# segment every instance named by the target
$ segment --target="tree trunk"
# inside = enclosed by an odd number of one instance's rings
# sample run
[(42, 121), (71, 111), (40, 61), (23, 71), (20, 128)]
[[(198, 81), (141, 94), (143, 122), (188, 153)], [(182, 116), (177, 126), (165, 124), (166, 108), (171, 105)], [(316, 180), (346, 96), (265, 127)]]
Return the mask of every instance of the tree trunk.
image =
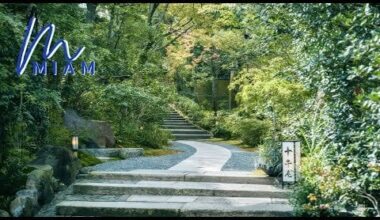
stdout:
[(108, 39), (109, 45), (111, 45), (113, 34), (113, 30), (112, 32), (114, 22), (115, 12), (115, 5), (113, 4), (111, 9), (110, 20), (108, 28)]
[(212, 96), (213, 106), (214, 116), (217, 116), (217, 107), (216, 92), (216, 78), (217, 77), (213, 76), (212, 81)]
[(153, 17), (155, 12), (159, 5), (159, 3), (153, 3), (149, 5), (148, 14), (147, 25), (148, 23), (148, 38), (147, 43), (144, 48), (142, 53), (141, 54), (139, 60), (139, 62), (142, 66), (147, 60), (148, 52), (152, 47), (154, 45), (152, 31), (151, 29), (153, 25)]
[(153, 26), (152, 25), (153, 16), (155, 12), (159, 5), (159, 3), (153, 3), (149, 5), (148, 18), (148, 20), (147, 21), (149, 26)]
[(98, 3), (86, 3), (87, 8), (87, 12), (86, 17), (88, 23), (91, 23), (95, 21), (96, 15), (96, 10)]
[[(229, 110), (232, 110), (232, 89), (229, 89)], [(232, 71), (231, 70), (230, 76), (230, 80), (229, 84), (233, 83), (232, 82), (233, 76), (234, 76), (234, 72)]]
[(217, 99), (216, 95), (217, 91), (216, 85), (217, 73), (215, 63), (216, 62), (212, 61), (212, 67), (211, 65), (212, 69), (212, 107), (213, 105), (214, 116), (217, 116)]

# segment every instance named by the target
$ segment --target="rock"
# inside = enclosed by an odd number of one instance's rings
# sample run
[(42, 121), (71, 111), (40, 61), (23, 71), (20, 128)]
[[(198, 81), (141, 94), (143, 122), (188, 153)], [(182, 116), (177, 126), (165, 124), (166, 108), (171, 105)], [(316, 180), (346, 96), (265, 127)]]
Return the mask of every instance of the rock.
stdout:
[(21, 190), (16, 193), (16, 198), (11, 202), (10, 207), (10, 211), (13, 217), (26, 217), (26, 216), (30, 217), (34, 215), (38, 210), (39, 209), (38, 198), (38, 194), (37, 190), (33, 189), (24, 189), (26, 190)]
[(80, 174), (86, 174), (90, 173), (93, 169), (92, 167), (84, 167), (80, 169)]
[(144, 151), (144, 149), (142, 148), (121, 148), (119, 151), (119, 156), (124, 159), (135, 157), (142, 156)]
[(141, 156), (143, 155), (144, 148), (104, 148), (106, 149), (100, 148), (91, 148), (93, 149), (88, 148), (86, 149), (80, 149), (78, 150), (87, 154), (91, 155), (95, 157), (115, 157), (115, 158), (119, 157), (124, 159)]
[(9, 213), (7, 211), (3, 210), (0, 209), (0, 218), (3, 217), (10, 217)]
[(86, 149), (79, 149), (79, 151), (80, 151), (93, 156), (96, 157), (117, 157), (119, 156), (119, 152), (121, 148), (91, 148), (93, 149), (88, 148)]
[(71, 109), (66, 109), (64, 116), (64, 123), (67, 128), (73, 132), (79, 134), (85, 143), (87, 148), (106, 148), (104, 147), (110, 148), (114, 146), (115, 142), (115, 138), (110, 124), (104, 121), (88, 120), (84, 119), (78, 115), (75, 111)]
[(64, 147), (54, 146), (47, 145), (41, 148), (37, 153), (37, 158), (30, 164), (35, 165), (50, 165), (53, 169), (53, 176), (62, 182), (67, 185), (71, 184), (75, 179), (81, 167), (79, 159), (74, 157), (72, 152), (68, 149)]
[(115, 144), (115, 138), (111, 127), (110, 124), (104, 121), (92, 120), (90, 120), (89, 126), (91, 131), (92, 131), (93, 136), (91, 136), (91, 139), (95, 141), (95, 142), (99, 147), (103, 147), (112, 148)]
[(37, 190), (38, 194), (38, 203), (42, 205), (47, 203), (51, 201), (54, 197), (54, 193), (58, 187), (56, 179), (53, 176), (53, 168), (49, 165), (34, 165), (33, 167), (37, 168), (37, 169), (28, 174), (28, 176), (26, 184), (26, 188), (29, 189), (33, 189)]

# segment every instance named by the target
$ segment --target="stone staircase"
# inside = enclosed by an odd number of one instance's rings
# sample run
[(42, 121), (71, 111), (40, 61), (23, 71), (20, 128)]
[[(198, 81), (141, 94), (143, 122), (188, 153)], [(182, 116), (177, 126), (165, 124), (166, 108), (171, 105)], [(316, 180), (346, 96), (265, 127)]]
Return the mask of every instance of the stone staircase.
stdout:
[(198, 217), (217, 216), (232, 217), (243, 216), (291, 216), (292, 209), (287, 200), (288, 191), (273, 185), (273, 179), (266, 176), (254, 176), (252, 172), (228, 171), (198, 171), (158, 170), (134, 170), (125, 172), (112, 172), (94, 171), (79, 179), (73, 186), (73, 194), (66, 196), (65, 200), (56, 205), (56, 214), (62, 216), (127, 216), (131, 217), (152, 216), (170, 217), (168, 216), (185, 217), (194, 216)]
[(192, 124), (183, 118), (179, 113), (174, 110), (169, 114), (169, 118), (165, 120), (164, 121), (163, 127), (165, 127), (165, 129), (170, 131), (176, 140), (180, 140), (199, 139), (207, 139), (211, 137), (211, 134), (210, 134), (206, 131)]

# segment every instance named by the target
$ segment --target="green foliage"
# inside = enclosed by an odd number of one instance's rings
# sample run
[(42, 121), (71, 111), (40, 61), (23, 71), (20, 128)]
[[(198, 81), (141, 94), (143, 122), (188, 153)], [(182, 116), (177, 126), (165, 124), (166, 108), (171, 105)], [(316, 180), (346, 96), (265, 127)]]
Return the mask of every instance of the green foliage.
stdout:
[[(253, 142), (255, 128), (243, 121), (255, 118), (268, 121), (270, 134), (260, 146), (260, 152), (272, 174), (277, 175), (281, 173), (280, 141), (288, 139), (299, 139), (302, 143), (302, 156), (318, 164), (314, 166), (312, 162), (305, 162), (304, 177), (298, 185), (295, 202), (298, 214), (313, 216), (340, 215), (339, 212), (350, 212), (356, 215), (379, 215), (379, 140), (379, 111), (380, 107), (379, 78), (379, 57), (380, 33), (378, 27), (380, 9), (377, 5), (367, 4), (267, 4), (254, 5), (242, 4), (229, 7), (214, 5), (193, 9), (196, 15), (209, 15), (214, 21), (206, 20), (175, 48), (169, 50), (170, 63), (171, 72), (176, 73), (178, 91), (190, 96), (196, 83), (206, 81), (211, 77), (222, 76), (225, 70), (235, 72), (229, 89), (236, 92), (237, 108), (226, 114), (222, 112), (213, 118), (213, 126), (205, 126), (217, 136), (232, 137), (245, 137), (246, 141)], [(201, 122), (205, 117), (199, 106), (186, 102), (184, 113)], [(318, 202), (311, 203), (306, 197), (313, 192), (318, 198)], [(357, 213), (357, 209), (348, 210), (361, 205), (367, 208), (365, 213)], [(323, 182), (330, 182), (336, 184), (329, 190)], [(320, 173), (316, 172), (318, 166), (329, 167)], [(242, 31), (226, 27), (244, 27)], [(323, 173), (323, 178), (318, 178)]]
[(280, 175), (282, 171), (282, 160), (281, 147), (280, 143), (276, 142), (271, 138), (266, 138), (263, 144), (259, 146), (259, 151), (260, 155), (263, 159), (264, 163), (265, 161), (264, 167), (266, 171), (269, 176), (274, 176), (276, 177)]
[[(168, 100), (173, 99), (173, 86), (164, 84), (166, 71), (163, 61), (164, 49), (159, 49), (165, 41), (163, 34), (165, 30), (156, 16), (163, 12), (160, 6), (153, 19), (154, 26), (149, 27), (146, 15), (149, 4), (136, 4), (129, 6), (117, 4), (98, 4), (94, 21), (86, 20), (89, 11), (78, 4), (11, 4), (0, 4), (0, 29), (5, 31), (0, 32), (0, 112), (2, 116), (0, 120), (0, 165), (2, 177), (13, 187), (10, 194), (18, 190), (22, 168), (28, 161), (26, 157), (14, 158), (13, 149), (19, 149), (32, 156), (42, 146), (47, 144), (65, 146), (70, 145), (70, 133), (63, 125), (63, 109), (70, 108), (76, 110), (87, 118), (111, 121), (119, 144), (159, 147), (167, 143), (168, 135), (157, 126), (165, 116), (165, 107)], [(80, 46), (87, 47), (79, 59), (86, 61), (97, 61), (96, 76), (81, 76), (78, 63), (74, 61), (75, 75), (62, 76), (62, 67), (65, 62), (61, 49), (53, 56), (58, 65), (58, 76), (52, 76), (49, 65), (47, 76), (35, 76), (31, 74), (30, 63), (22, 76), (18, 77), (15, 72), (17, 58), (25, 28), (32, 11), (37, 18), (35, 29), (39, 29), (48, 23), (53, 23), (56, 27), (53, 42), (62, 37), (69, 42), (71, 52)], [(42, 48), (39, 43), (31, 59), (41, 62)], [(140, 53), (146, 51), (144, 62), (140, 61)], [(151, 48), (145, 49), (148, 41), (152, 41)], [(102, 12), (111, 16), (102, 16)], [(0, 196), (7, 193), (2, 191)], [(148, 33), (152, 37), (148, 40)], [(128, 80), (131, 85), (126, 86)]]
[(183, 96), (178, 96), (176, 101), (175, 103), (176, 107), (192, 121), (192, 122), (197, 123), (202, 120), (203, 116), (202, 112), (203, 108), (190, 98)]
[(142, 146), (147, 146), (153, 148), (161, 148), (168, 145), (168, 141), (171, 137), (171, 133), (162, 129), (157, 125), (147, 125), (139, 128), (143, 131), (137, 133), (136, 142), (138, 144)]
[(158, 148), (166, 145), (169, 137), (168, 132), (161, 130), (158, 124), (162, 123), (168, 112), (167, 106), (164, 100), (151, 94), (144, 89), (133, 86), (129, 83), (125, 82), (124, 83), (110, 84), (104, 87), (95, 87), (91, 90), (83, 94), (81, 98), (86, 105), (93, 105), (91, 109), (86, 111), (86, 115), (91, 115), (96, 118), (109, 121), (114, 129), (118, 146), (132, 146), (137, 145)]
[(19, 190), (25, 187), (26, 182), (27, 178), (27, 174), (31, 171), (31, 168), (26, 165), (34, 158), (31, 158), (30, 154), (27, 150), (23, 149), (19, 149), (13, 148), (8, 151), (7, 159), (3, 163), (4, 165), (0, 167), (0, 183), (1, 187), (0, 192), (0, 209), (8, 210), (9, 204), (14, 198), (15, 193)]
[(217, 122), (213, 128), (212, 127), (211, 131), (215, 138), (216, 137), (220, 137), (224, 139), (230, 139), (232, 136), (231, 132), (223, 123)]
[[(378, 90), (378, 74), (379, 70), (378, 59), (379, 40), (380, 32), (375, 27), (375, 22), (380, 17), (379, 8), (369, 4), (319, 4), (315, 5), (299, 5), (292, 9), (298, 19), (299, 31), (306, 33), (299, 40), (302, 44), (303, 54), (302, 67), (300, 75), (308, 86), (323, 91), (327, 108), (326, 113), (333, 122), (322, 127), (329, 133), (328, 137), (329, 153), (325, 155), (327, 165), (332, 166), (332, 170), (339, 169), (340, 173), (339, 182), (347, 182), (347, 187), (339, 186), (334, 192), (340, 192), (339, 203), (347, 206), (356, 207), (360, 204), (378, 213), (379, 208), (377, 204), (379, 184), (377, 166), (379, 155), (379, 142), (378, 135), (380, 128), (377, 122), (379, 114), (373, 113), (378, 111), (378, 101), (371, 96)], [(329, 202), (336, 201), (337, 197), (329, 193), (322, 191), (322, 195)], [(372, 103), (371, 107), (367, 106), (368, 102)], [(337, 209), (331, 205), (330, 209)], [(310, 155), (314, 158), (319, 155)]]
[(78, 157), (80, 160), (81, 165), (82, 167), (93, 166), (97, 164), (101, 163), (103, 162), (99, 159), (93, 156), (83, 152), (79, 151), (78, 153)]
[(240, 127), (239, 125), (241, 138), (243, 142), (244, 143), (252, 146), (255, 147), (263, 143), (264, 139), (267, 135), (270, 128), (270, 124), (269, 122), (255, 119), (245, 119), (240, 122)]

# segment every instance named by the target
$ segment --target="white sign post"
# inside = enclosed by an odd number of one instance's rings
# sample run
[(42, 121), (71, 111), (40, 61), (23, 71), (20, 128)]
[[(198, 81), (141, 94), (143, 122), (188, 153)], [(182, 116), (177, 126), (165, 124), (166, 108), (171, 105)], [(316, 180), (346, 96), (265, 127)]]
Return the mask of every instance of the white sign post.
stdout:
[(300, 176), (300, 142), (298, 141), (284, 141), (286, 142), (282, 142), (282, 155), (283, 179), (283, 183), (287, 182), (288, 183), (293, 183), (299, 180)]

